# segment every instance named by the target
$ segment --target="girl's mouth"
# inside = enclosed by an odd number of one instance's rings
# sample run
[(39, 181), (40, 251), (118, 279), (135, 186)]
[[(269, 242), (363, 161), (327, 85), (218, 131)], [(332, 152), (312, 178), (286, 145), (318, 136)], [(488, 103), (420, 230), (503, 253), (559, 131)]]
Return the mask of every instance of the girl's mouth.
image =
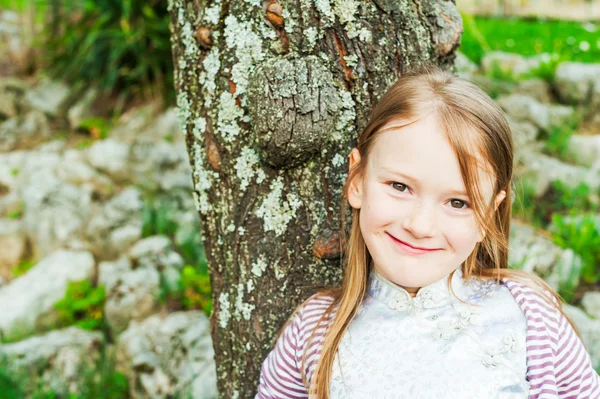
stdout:
[(439, 250), (439, 248), (428, 248), (416, 247), (408, 243), (398, 239), (390, 234), (387, 233), (396, 246), (403, 250), (405, 252), (411, 255), (421, 255), (433, 252)]

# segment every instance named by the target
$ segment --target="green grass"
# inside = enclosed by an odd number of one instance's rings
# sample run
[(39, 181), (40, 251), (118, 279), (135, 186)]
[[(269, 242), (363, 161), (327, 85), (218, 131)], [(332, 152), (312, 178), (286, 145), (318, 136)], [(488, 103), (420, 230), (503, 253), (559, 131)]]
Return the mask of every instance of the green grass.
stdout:
[(566, 60), (590, 63), (597, 62), (600, 58), (600, 25), (587, 25), (577, 22), (553, 20), (513, 18), (506, 19), (483, 17), (476, 17), (463, 14), (464, 31), (460, 50), (471, 60), (480, 63), (482, 57), (486, 51), (502, 51), (520, 54), (524, 56), (532, 56), (542, 53), (557, 53), (560, 60)]

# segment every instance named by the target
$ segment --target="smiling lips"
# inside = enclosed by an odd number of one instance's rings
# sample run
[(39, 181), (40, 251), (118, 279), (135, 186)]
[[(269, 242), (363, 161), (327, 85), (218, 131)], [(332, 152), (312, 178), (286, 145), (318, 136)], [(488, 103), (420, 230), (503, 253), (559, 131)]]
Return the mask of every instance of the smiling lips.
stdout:
[(432, 249), (426, 248), (416, 247), (409, 244), (405, 242), (400, 240), (388, 233), (387, 234), (397, 246), (405, 252), (412, 255), (421, 255), (434, 252), (440, 249), (438, 248)]

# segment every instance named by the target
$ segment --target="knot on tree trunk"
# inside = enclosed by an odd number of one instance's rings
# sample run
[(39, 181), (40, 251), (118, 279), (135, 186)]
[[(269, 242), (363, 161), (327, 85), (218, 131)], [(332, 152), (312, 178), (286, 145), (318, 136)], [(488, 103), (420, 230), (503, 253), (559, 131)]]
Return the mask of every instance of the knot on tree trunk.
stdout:
[(318, 57), (311, 56), (298, 59), (288, 57), (268, 60), (255, 71), (249, 80), (248, 95), (249, 113), (252, 119), (253, 131), (263, 161), (277, 168), (291, 168), (297, 166), (307, 160), (315, 153), (321, 150), (336, 127), (336, 122), (341, 105), (338, 89), (334, 84), (334, 76)]

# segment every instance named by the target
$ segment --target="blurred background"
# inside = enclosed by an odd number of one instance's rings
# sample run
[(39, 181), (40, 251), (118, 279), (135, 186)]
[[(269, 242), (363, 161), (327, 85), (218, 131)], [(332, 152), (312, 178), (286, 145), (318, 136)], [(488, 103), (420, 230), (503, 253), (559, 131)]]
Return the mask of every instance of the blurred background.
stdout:
[[(5, 398), (213, 398), (216, 394), (208, 318), (212, 307), (210, 286), (192, 190), (191, 172), (175, 103), (167, 0), (0, 0), (0, 397)], [(598, 370), (600, 364), (600, 0), (456, 0), (463, 17), (464, 33), (456, 64), (458, 74), (481, 85), (509, 115), (517, 151), (510, 266), (538, 274), (556, 288), (568, 304), (567, 311), (579, 329)]]

